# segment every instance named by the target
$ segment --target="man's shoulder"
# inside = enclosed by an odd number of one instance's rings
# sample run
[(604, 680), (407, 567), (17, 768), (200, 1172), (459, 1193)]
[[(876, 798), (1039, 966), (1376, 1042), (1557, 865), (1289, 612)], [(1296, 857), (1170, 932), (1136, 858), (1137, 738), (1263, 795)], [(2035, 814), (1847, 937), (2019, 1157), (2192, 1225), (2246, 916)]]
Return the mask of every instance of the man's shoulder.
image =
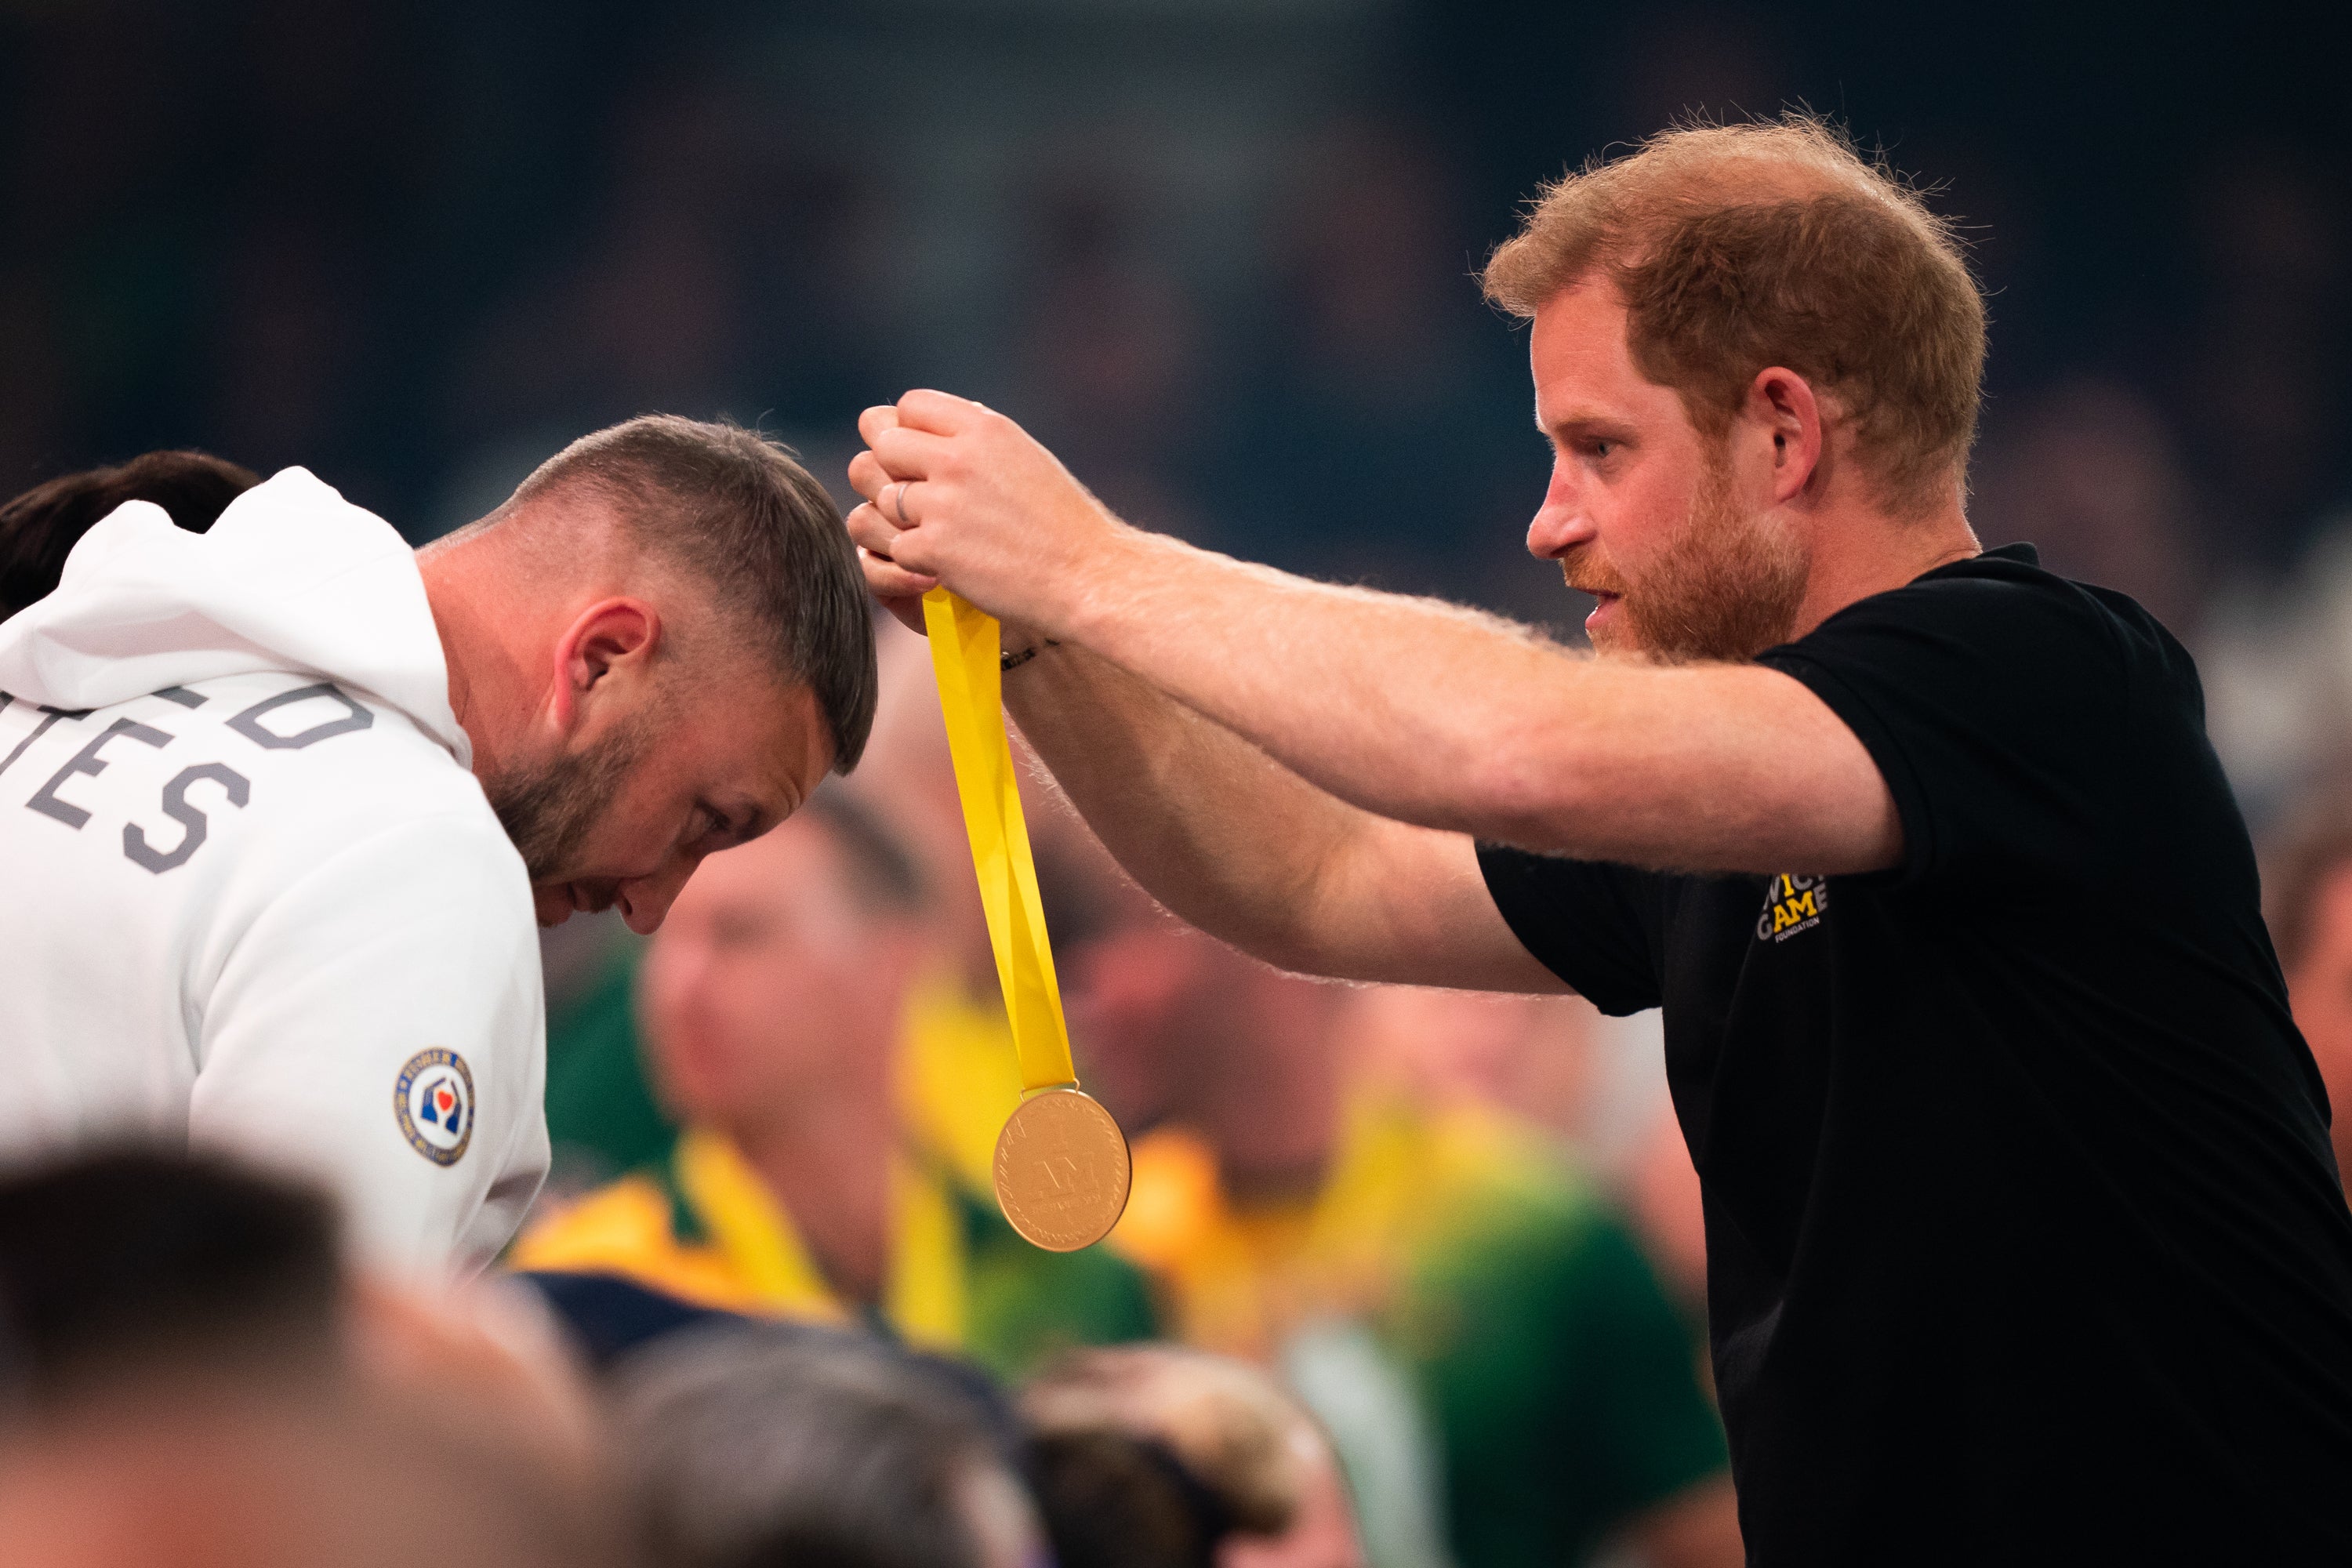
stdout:
[(2120, 591), (2067, 578), (2043, 566), (2033, 545), (2020, 543), (1994, 548), (1926, 573), (1904, 585), (1865, 597), (1830, 615), (1813, 632), (1764, 656), (1769, 664), (1777, 655), (1800, 657), (1831, 648), (1848, 637), (1892, 631), (1930, 637), (1955, 631), (1989, 650), (2011, 642), (2081, 646), (2086, 638), (2126, 658), (2150, 658), (2188, 665), (2180, 645), (2146, 608)]
[(387, 921), (412, 921), (428, 907), (451, 942), (474, 942), (500, 932), (501, 952), (532, 945), (530, 877), (472, 773), (391, 703), (302, 672), (253, 672), (170, 688), (82, 712), (0, 712), (0, 753), (10, 764), (0, 783), (0, 842), (26, 885), (46, 889), (47, 915), (86, 933), (92, 921), (137, 929), (220, 963), (246, 931), (299, 929), (338, 902), (379, 910)]
[(467, 863), (495, 882), (511, 882), (520, 908), (529, 899), (520, 860), (472, 773), (395, 706), (312, 675), (256, 672), (164, 688), (95, 710), (65, 710), (13, 701), (0, 714), (0, 838), (23, 847), (28, 876), (54, 859), (90, 895), (124, 878), (143, 902), (181, 890), (208, 905), (296, 882), (354, 849), (392, 837), (415, 847), (422, 864)]
[(397, 708), (363, 690), (301, 673), (239, 675), (173, 689), (142, 701), (150, 709), (165, 703), (156, 719), (182, 737), (150, 766), (211, 765), (239, 776), (253, 799), (236, 824), (248, 839), (277, 839), (299, 855), (327, 853), (381, 833), (401, 831), (428, 838), (455, 840), (502, 860), (513, 853), (476, 778), (448, 750)]
[(564, 1201), (541, 1199), (541, 1210), (514, 1243), (507, 1262), (516, 1269), (571, 1271), (623, 1270), (651, 1255), (673, 1250), (678, 1244), (672, 1220), (673, 1199), (651, 1173), (637, 1171)]
[(633, 1173), (567, 1203), (551, 1205), (528, 1226), (506, 1257), (510, 1269), (551, 1275), (603, 1276), (628, 1279), (694, 1306), (740, 1311), (757, 1310), (755, 1295), (722, 1254), (690, 1235), (681, 1235), (678, 1197), (656, 1171)]
[(1803, 637), (1759, 655), (1758, 662), (1801, 680), (1856, 731), (1885, 769), (1887, 758), (1873, 735), (1885, 722), (1913, 730), (1969, 724), (2016, 743), (2069, 742), (2091, 732), (2107, 735), (2127, 714), (2161, 721), (2141, 730), (2172, 742), (2202, 744), (2203, 693), (2194, 662), (2181, 644), (2147, 611), (2124, 593), (2068, 579), (2043, 568), (2031, 545), (2011, 545), (1942, 567), (1841, 608)]

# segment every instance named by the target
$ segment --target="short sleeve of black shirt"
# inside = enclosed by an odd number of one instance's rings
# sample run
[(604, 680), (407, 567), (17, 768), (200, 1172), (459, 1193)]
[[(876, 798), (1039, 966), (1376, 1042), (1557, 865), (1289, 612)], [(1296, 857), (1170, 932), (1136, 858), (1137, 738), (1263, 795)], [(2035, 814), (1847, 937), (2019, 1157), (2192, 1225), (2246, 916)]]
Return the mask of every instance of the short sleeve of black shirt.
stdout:
[(1603, 1013), (1621, 1016), (1661, 1005), (1658, 955), (1663, 940), (1657, 879), (1623, 867), (1537, 855), (1499, 845), (1480, 845), (1478, 857), (1490, 891), (1507, 923), (1525, 947)]

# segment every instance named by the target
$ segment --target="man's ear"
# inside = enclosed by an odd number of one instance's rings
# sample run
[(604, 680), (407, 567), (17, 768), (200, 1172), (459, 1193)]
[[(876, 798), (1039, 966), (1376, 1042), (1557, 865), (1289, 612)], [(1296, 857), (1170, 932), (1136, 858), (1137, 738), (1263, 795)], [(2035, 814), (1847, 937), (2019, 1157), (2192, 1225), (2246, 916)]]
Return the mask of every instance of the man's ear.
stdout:
[(1801, 493), (1822, 468), (1826, 449), (1822, 410), (1809, 382), (1793, 371), (1776, 366), (1759, 372), (1749, 385), (1746, 411), (1749, 418), (1768, 428), (1773, 446), (1771, 496), (1775, 504), (1786, 503)]
[(625, 684), (643, 677), (648, 669), (663, 633), (659, 615), (649, 604), (633, 597), (613, 597), (587, 605), (566, 629), (555, 647), (556, 668), (553, 688), (553, 718), (566, 733), (578, 730), (583, 719), (583, 698), (617, 678)]

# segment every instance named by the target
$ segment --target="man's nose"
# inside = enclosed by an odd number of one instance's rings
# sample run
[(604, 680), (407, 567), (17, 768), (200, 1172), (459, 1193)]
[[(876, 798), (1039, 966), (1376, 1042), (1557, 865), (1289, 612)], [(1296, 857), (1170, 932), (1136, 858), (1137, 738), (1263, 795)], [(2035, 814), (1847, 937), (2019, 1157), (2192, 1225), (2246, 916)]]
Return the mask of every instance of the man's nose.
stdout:
[(698, 863), (698, 858), (675, 851), (656, 871), (646, 877), (624, 879), (618, 884), (614, 900), (627, 926), (636, 933), (648, 936), (659, 929), (675, 900)]
[(1572, 550), (1594, 537), (1595, 530), (1580, 507), (1549, 498), (1531, 521), (1527, 536), (1527, 547), (1530, 554), (1540, 560), (1559, 560)]
[(1556, 560), (1593, 537), (1595, 531), (1573, 489), (1564, 481), (1557, 463), (1547, 492), (1527, 531), (1527, 549), (1537, 559)]

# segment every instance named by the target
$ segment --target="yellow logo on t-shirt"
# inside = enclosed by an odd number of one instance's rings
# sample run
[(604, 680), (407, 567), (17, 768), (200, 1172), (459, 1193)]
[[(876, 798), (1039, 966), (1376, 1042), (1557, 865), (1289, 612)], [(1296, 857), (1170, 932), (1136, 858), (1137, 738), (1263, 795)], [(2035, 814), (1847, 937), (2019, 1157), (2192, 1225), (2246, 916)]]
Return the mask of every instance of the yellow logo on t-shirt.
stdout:
[(1768, 879), (1764, 909), (1756, 926), (1759, 941), (1781, 942), (1818, 924), (1825, 911), (1827, 900), (1826, 878), (1781, 873)]

